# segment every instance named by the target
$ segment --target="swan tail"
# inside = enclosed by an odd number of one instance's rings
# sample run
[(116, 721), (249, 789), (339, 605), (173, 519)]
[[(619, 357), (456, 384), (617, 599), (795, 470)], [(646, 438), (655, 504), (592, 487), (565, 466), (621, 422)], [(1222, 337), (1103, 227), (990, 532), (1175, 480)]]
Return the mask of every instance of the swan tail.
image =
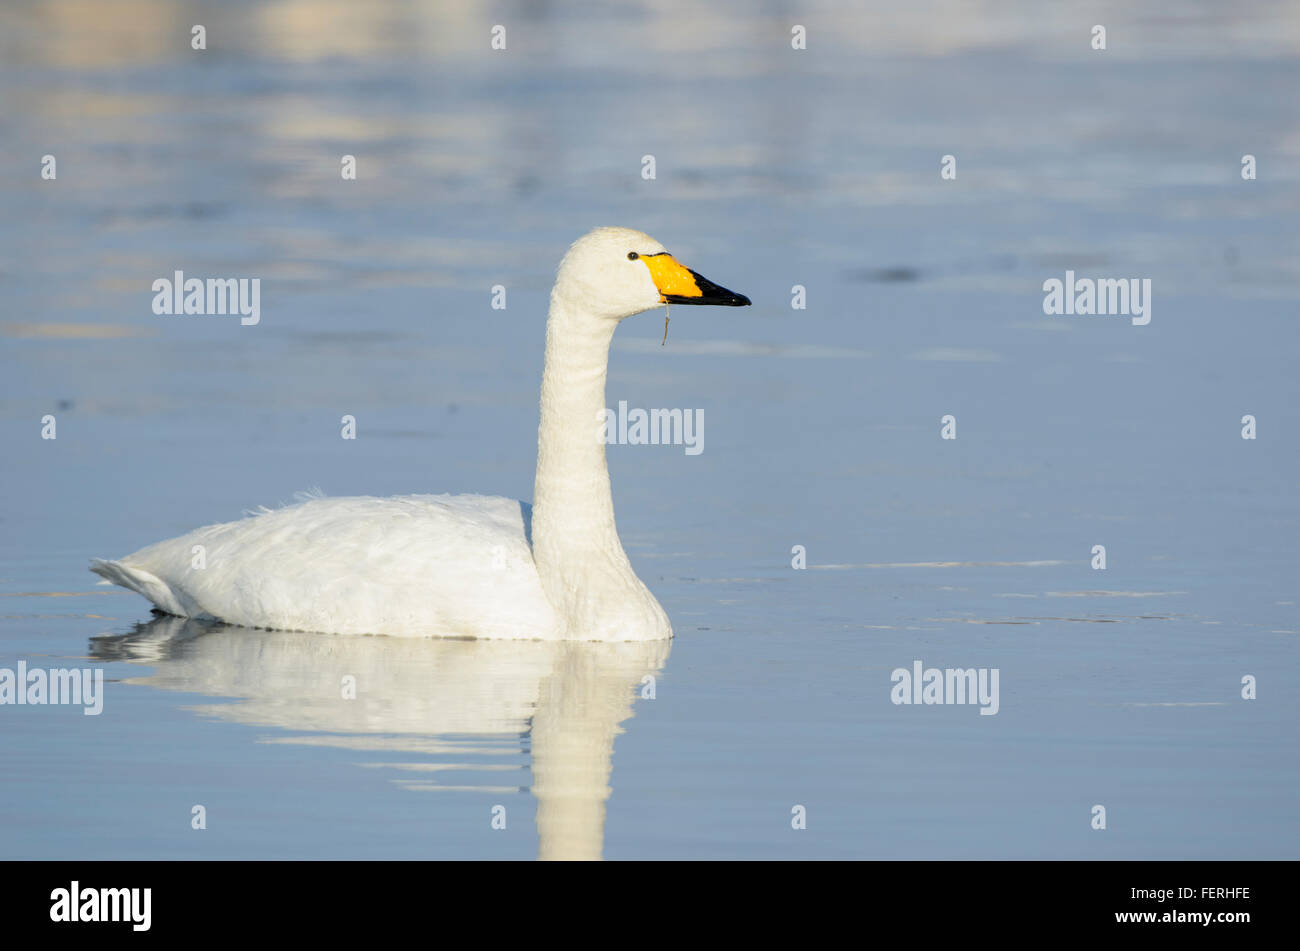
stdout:
[(162, 612), (179, 617), (188, 615), (167, 583), (141, 568), (113, 560), (91, 559), (90, 570), (108, 581), (138, 593), (150, 601)]

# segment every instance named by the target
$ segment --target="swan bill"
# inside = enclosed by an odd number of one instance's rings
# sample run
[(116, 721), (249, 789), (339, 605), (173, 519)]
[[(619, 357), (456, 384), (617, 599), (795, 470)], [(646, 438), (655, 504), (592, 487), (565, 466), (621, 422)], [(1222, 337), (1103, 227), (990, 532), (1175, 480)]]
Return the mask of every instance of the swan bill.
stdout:
[(749, 298), (716, 284), (694, 271), (682, 265), (666, 252), (639, 256), (648, 269), (661, 296), (661, 302), (675, 304), (733, 306), (749, 306), (751, 302)]

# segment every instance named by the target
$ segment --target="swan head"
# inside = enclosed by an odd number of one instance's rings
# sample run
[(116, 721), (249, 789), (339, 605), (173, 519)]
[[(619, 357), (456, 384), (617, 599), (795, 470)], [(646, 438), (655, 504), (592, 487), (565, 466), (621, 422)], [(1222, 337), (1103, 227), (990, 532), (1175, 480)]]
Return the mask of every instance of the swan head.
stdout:
[(632, 229), (601, 226), (576, 241), (563, 258), (558, 271), (555, 292), (568, 298), (593, 315), (617, 321), (656, 307), (674, 304), (745, 306), (751, 303), (748, 298), (715, 284), (681, 264), (657, 241), (646, 234)]

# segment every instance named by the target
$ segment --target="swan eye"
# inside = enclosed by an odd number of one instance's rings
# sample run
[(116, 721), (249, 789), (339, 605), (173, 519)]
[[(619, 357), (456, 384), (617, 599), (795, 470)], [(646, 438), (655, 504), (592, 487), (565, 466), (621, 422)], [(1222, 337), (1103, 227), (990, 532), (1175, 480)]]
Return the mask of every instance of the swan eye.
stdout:
[(636, 260), (639, 258), (639, 254), (634, 251), (630, 251), (627, 256), (628, 260)]

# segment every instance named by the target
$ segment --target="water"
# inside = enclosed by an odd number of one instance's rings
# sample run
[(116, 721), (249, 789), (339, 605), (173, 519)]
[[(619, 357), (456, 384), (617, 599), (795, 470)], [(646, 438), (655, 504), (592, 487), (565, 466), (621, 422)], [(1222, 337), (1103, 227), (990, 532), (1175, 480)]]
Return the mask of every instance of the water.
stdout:
[[(909, 9), (651, 4), (630, 9), (429, 3), (52, 2), (0, 7), (0, 192), (6, 212), (0, 231), (0, 666), (94, 667), (107, 677), (101, 716), (72, 707), (0, 706), (0, 856), (16, 858), (404, 858), (461, 857), (1296, 858), (1297, 755), (1297, 335), (1298, 26), (1294, 9), (1269, 3), (1155, 5), (913, 4)], [(755, 300), (750, 309), (674, 310), (667, 344), (653, 312), (620, 327), (611, 361), (608, 403), (703, 410), (705, 446), (610, 446), (619, 529), (635, 567), (668, 611), (679, 636), (657, 649), (331, 638), (154, 621), (139, 596), (96, 585), (85, 564), (318, 487), (331, 495), (471, 491), (530, 499), (546, 296), (563, 248), (593, 224), (648, 230), (693, 268)], [(262, 278), (262, 322), (154, 316), (151, 281), (174, 272)], [(1152, 323), (1043, 315), (1043, 280), (1078, 275), (1152, 279)], [(924, 666), (999, 669), (1000, 710), (890, 703), (892, 670)], [(188, 48), (192, 23), (206, 24), (208, 50)], [(793, 22), (808, 26), (808, 50), (789, 48)], [(1108, 26), (1108, 50), (1088, 48), (1095, 22)], [(339, 439), (342, 415), (357, 416), (360, 439)], [(507, 25), (507, 51), (488, 49), (494, 23)], [(340, 179), (341, 155), (357, 156), (358, 180)], [(44, 154), (57, 156), (57, 180), (39, 180)], [(57, 440), (40, 439), (43, 415), (57, 416)], [(956, 156), (957, 179), (939, 178), (942, 155)], [(492, 285), (508, 288), (507, 309), (490, 308)], [(1257, 157), (1258, 180), (1239, 175), (1245, 153)], [(943, 415), (956, 417), (957, 440), (939, 438)], [(1257, 417), (1258, 439), (1240, 438), (1244, 414)], [(807, 309), (790, 308), (792, 285), (806, 287)], [(341, 699), (343, 676), (357, 677), (357, 700)]]

